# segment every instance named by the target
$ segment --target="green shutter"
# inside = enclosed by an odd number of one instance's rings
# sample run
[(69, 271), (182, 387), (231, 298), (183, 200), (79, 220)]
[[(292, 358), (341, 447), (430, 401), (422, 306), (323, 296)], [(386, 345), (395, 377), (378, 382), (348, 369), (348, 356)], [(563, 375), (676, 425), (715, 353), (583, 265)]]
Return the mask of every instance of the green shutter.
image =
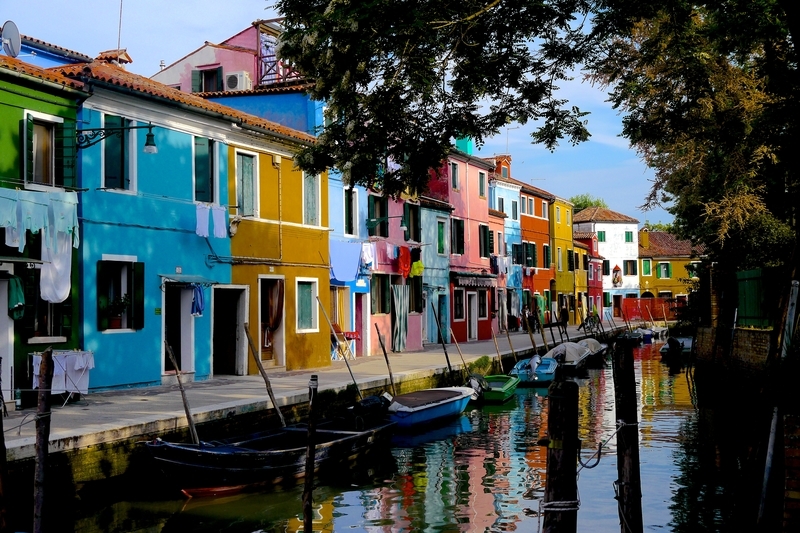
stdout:
[(495, 249), (494, 246), (494, 231), (489, 231), (488, 234), (488, 244), (489, 252), (490, 253), (486, 255), (490, 255), (493, 254)]
[(145, 324), (144, 305), (145, 286), (144, 282), (145, 266), (143, 262), (137, 262), (133, 264), (133, 278), (132, 329), (143, 329)]
[(74, 188), (77, 184), (76, 162), (77, 158), (76, 131), (76, 123), (72, 121), (66, 121), (55, 125), (55, 184), (61, 186)]
[(656, 277), (657, 279), (661, 279), (661, 277), (660, 264), (657, 264), (655, 269)]
[(225, 89), (224, 85), (223, 70), (223, 66), (222, 68), (221, 66), (217, 68), (217, 84), (216, 91), (221, 92)]
[(191, 92), (196, 93), (201, 92), (202, 86), (202, 75), (200, 70), (192, 70), (192, 81)]
[(465, 250), (465, 224), (463, 220), (460, 220), (459, 223), (460, 229), (458, 237), (459, 239), (459, 253), (463, 255)]
[(667, 266), (667, 276), (668, 278), (672, 278), (672, 268), (671, 263), (668, 263)]
[(533, 257), (532, 266), (538, 268), (538, 252), (536, 244), (534, 244), (536, 243), (532, 244)]
[(372, 222), (375, 217), (375, 196), (369, 194), (368, 199), (368, 222), (369, 220), (368, 232), (369, 236), (375, 236), (377, 226), (372, 226), (373, 222)]
[(97, 286), (97, 309), (98, 331), (103, 331), (108, 329), (108, 318), (107, 313), (108, 303), (108, 288), (110, 284), (110, 270), (106, 268), (107, 264), (103, 261), (97, 261), (97, 270), (96, 274)]
[(404, 236), (404, 240), (407, 241), (410, 239), (410, 206), (407, 202), (403, 204), (404, 211), (403, 209), (403, 216), (402, 220), (405, 225)]
[(370, 289), (371, 307), (371, 314), (373, 315), (377, 313), (378, 309), (377, 305), (378, 303), (377, 297), (377, 293), (379, 289), (379, 284), (380, 276), (375, 275), (372, 280)]
[(34, 123), (32, 115), (26, 113), (25, 126), (25, 144), (23, 152), (24, 152), (24, 181), (33, 182), (33, 169), (34, 151), (33, 147), (34, 143)]

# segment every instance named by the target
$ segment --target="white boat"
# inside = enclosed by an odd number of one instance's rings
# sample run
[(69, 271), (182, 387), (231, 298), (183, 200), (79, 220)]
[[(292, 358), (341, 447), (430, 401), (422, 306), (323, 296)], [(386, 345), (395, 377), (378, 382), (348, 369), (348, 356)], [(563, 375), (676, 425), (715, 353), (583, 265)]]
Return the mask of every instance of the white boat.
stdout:
[(579, 344), (589, 349), (590, 353), (587, 357), (586, 366), (594, 368), (604, 366), (608, 344), (599, 342), (597, 339), (590, 337), (577, 342)]
[(573, 374), (582, 369), (586, 363), (586, 359), (591, 353), (588, 347), (574, 342), (564, 342), (555, 347), (544, 355), (543, 360), (548, 358), (555, 359), (558, 363), (562, 370), (569, 374)]

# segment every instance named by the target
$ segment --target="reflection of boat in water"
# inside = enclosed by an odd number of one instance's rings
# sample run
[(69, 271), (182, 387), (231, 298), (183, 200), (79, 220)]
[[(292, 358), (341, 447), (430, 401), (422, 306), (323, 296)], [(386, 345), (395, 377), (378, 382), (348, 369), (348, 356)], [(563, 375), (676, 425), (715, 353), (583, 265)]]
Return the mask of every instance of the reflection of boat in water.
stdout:
[(413, 448), (429, 443), (449, 438), (472, 431), (472, 424), (467, 416), (462, 415), (457, 418), (433, 427), (428, 426), (417, 432), (404, 432), (393, 435), (391, 442), (394, 447)]

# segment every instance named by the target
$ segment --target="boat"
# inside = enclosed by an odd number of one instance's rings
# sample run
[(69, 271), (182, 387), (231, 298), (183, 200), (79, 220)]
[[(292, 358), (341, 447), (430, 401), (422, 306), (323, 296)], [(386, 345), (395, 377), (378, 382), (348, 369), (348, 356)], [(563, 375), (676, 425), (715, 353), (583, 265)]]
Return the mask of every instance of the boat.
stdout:
[(579, 341), (578, 344), (584, 346), (590, 350), (590, 354), (586, 358), (586, 366), (592, 368), (602, 368), (605, 364), (606, 357), (608, 348), (608, 344), (599, 342), (597, 339), (590, 337)]
[(511, 398), (520, 382), (520, 378), (512, 375), (490, 375), (484, 376), (476, 374), (472, 374), (468, 379), (468, 383), (475, 392), (471, 397), (472, 401), (491, 403), (503, 403)]
[(691, 354), (693, 345), (693, 337), (669, 337), (664, 345), (659, 349), (663, 361), (670, 360), (674, 361), (677, 359), (681, 361), (685, 361), (688, 360)]
[(444, 387), (440, 388), (425, 389), (392, 397), (389, 393), (385, 392), (382, 396), (390, 401), (388, 409), (390, 420), (397, 424), (398, 429), (407, 429), (432, 423), (441, 419), (457, 416), (464, 411), (475, 390), (470, 387)]
[(553, 380), (558, 364), (555, 359), (551, 358), (545, 360), (536, 354), (533, 358), (518, 361), (510, 372), (510, 375), (518, 377), (521, 380), (518, 386), (539, 387), (548, 387)]
[(574, 342), (563, 342), (552, 349), (543, 356), (542, 361), (551, 358), (556, 360), (560, 368), (567, 374), (573, 375), (584, 368), (586, 364), (586, 360), (591, 351), (586, 347)]
[[(183, 493), (188, 496), (208, 496), (239, 492), (253, 486), (273, 485), (302, 479), (305, 475), (308, 439), (308, 428), (306, 424), (298, 424), (242, 437), (198, 443), (170, 443), (158, 438), (146, 443), (149, 452), (168, 479), (178, 482)], [(389, 444), (395, 424), (389, 420), (360, 431), (335, 429), (335, 425), (320, 424), (315, 431), (315, 448), (314, 467), (315, 473), (361, 458), (382, 443)]]
[(623, 342), (629, 342), (635, 345), (642, 344), (644, 337), (642, 331), (637, 329), (638, 330), (626, 330), (618, 335), (617, 340)]

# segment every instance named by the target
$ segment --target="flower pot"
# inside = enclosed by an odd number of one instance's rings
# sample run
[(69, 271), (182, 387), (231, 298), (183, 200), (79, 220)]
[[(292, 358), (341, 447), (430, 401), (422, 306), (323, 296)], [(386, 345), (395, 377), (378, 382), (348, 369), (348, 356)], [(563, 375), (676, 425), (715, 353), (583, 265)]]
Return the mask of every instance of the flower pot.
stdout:
[(113, 316), (109, 318), (108, 324), (108, 328), (111, 329), (120, 329), (122, 326), (122, 320), (121, 316)]

